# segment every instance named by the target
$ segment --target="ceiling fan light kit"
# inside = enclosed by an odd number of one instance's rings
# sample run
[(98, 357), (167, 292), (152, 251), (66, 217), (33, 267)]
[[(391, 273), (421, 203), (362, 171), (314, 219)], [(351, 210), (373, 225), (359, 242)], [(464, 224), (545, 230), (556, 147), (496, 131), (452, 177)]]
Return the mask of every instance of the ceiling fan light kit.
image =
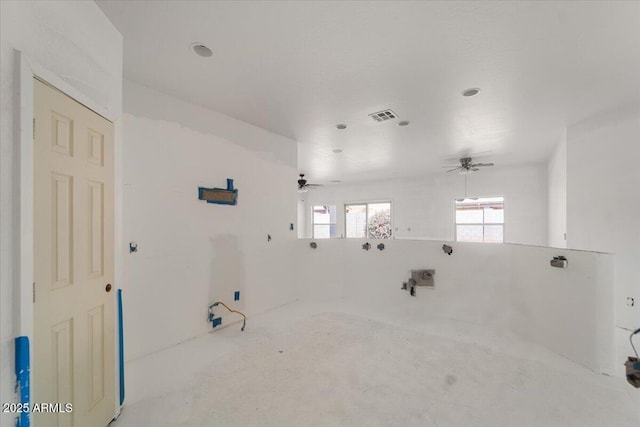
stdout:
[(481, 167), (489, 167), (494, 165), (494, 163), (473, 163), (472, 158), (468, 157), (463, 158), (459, 159), (461, 165), (456, 167), (450, 166), (442, 166), (445, 167), (453, 167), (445, 172), (451, 172), (458, 171), (459, 174), (464, 176), (464, 198), (456, 198), (455, 201), (460, 203), (466, 200), (477, 200), (477, 198), (469, 198), (467, 195), (467, 176), (472, 173), (480, 170)]
[(453, 168), (445, 172), (450, 172), (457, 171), (461, 174), (469, 174), (476, 171), (481, 170), (478, 168), (493, 166), (495, 163), (473, 163), (472, 158), (468, 157), (459, 159), (461, 165), (457, 166), (443, 166), (445, 167), (449, 167)]
[(308, 183), (308, 181), (304, 178), (304, 174), (299, 174), (299, 178), (300, 177), (297, 181), (298, 187), (298, 192), (304, 193), (305, 192), (312, 188), (320, 187), (323, 185), (321, 184), (314, 184)]

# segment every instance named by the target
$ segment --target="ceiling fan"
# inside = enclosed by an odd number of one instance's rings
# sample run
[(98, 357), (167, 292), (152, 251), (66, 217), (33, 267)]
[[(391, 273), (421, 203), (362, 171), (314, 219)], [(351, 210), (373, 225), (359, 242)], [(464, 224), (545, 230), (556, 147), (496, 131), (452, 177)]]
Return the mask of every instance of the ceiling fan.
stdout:
[(311, 188), (320, 187), (323, 185), (321, 184), (311, 184), (305, 179), (304, 178), (304, 174), (299, 174), (300, 178), (297, 182), (298, 184), (298, 192), (306, 192)]
[(473, 172), (478, 171), (480, 167), (484, 167), (493, 166), (495, 163), (473, 163), (472, 158), (468, 157), (459, 159), (461, 165), (457, 166), (442, 166), (445, 167), (453, 168), (445, 172), (450, 172), (457, 171), (461, 174), (469, 174)]

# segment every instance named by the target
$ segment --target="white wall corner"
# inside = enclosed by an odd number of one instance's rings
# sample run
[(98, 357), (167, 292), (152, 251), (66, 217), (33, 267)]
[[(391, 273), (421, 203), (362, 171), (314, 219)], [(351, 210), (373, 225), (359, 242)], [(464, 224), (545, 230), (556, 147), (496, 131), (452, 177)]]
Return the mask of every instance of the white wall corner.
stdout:
[(567, 199), (567, 157), (566, 128), (547, 163), (547, 186), (548, 208), (548, 246), (552, 247), (563, 248), (567, 247), (566, 241)]

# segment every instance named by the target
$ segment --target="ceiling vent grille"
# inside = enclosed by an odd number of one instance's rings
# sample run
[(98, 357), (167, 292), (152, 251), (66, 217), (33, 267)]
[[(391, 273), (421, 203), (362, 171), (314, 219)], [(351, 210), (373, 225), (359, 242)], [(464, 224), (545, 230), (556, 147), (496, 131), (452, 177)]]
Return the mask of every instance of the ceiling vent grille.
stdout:
[(398, 118), (398, 117), (392, 110), (388, 109), (386, 110), (385, 110), (370, 114), (369, 115), (374, 121), (378, 122), (382, 122), (387, 120), (394, 119)]

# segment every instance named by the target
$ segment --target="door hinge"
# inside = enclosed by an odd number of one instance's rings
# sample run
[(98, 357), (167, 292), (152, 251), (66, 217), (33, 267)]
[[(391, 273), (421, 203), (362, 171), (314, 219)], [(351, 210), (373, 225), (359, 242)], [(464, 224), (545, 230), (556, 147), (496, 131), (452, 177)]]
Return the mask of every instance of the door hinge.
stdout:
[(35, 282), (33, 282), (32, 293), (33, 299), (33, 303), (35, 303), (36, 299), (36, 286)]

